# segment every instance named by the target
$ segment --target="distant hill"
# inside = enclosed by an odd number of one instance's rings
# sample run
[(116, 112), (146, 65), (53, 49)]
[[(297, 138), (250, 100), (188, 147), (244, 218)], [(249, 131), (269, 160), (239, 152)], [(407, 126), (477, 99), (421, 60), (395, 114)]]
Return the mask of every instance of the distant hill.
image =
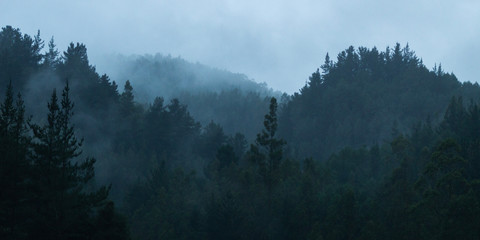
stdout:
[(408, 46), (401, 48), (399, 43), (393, 49), (388, 48), (383, 52), (373, 49), (351, 47), (339, 53), (336, 61), (331, 61), (327, 53), (325, 63), (317, 71), (312, 74), (308, 83), (300, 92), (293, 95), (291, 100), (284, 108), (281, 115), (279, 124), (281, 135), (288, 140), (292, 147), (292, 151), (297, 153), (301, 156), (312, 156), (318, 159), (325, 159), (332, 153), (346, 146), (355, 146), (370, 145), (383, 142), (391, 139), (394, 134), (410, 132), (418, 122), (427, 120), (436, 124), (442, 119), (446, 107), (452, 96), (462, 96), (467, 104), (470, 100), (478, 101), (480, 97), (480, 85), (467, 82), (463, 83), (458, 80), (453, 73), (444, 73), (440, 65), (430, 71)]
[(280, 97), (281, 93), (268, 88), (266, 83), (258, 83), (250, 79), (246, 75), (213, 68), (199, 63), (192, 63), (179, 57), (164, 56), (160, 54), (136, 56), (111, 55), (97, 67), (100, 72), (105, 72), (121, 85), (128, 79), (132, 84), (136, 101), (140, 103), (151, 103), (157, 97), (162, 97), (167, 101), (174, 98), (178, 98), (180, 102), (187, 105), (189, 111), (196, 120), (205, 125), (212, 121), (222, 125), (226, 133), (232, 134), (240, 132), (246, 135), (248, 139), (253, 140), (257, 132), (261, 129), (263, 116), (268, 107), (268, 96), (275, 96)]
[(214, 92), (218, 93), (235, 89), (245, 92), (256, 92), (263, 96), (269, 95), (273, 95), (273, 90), (267, 87), (266, 83), (258, 83), (249, 78), (245, 75), (240, 73), (233, 73), (228, 71), (210, 67), (199, 63), (193, 63), (179, 57), (164, 56), (160, 54), (154, 55), (134, 55), (130, 56), (118, 55), (111, 55), (97, 65), (98, 70), (107, 74), (121, 84), (128, 80), (132, 83), (135, 89), (135, 94), (138, 101), (151, 102), (157, 96), (162, 96), (167, 99), (174, 98), (184, 93), (193, 94), (208, 92)]

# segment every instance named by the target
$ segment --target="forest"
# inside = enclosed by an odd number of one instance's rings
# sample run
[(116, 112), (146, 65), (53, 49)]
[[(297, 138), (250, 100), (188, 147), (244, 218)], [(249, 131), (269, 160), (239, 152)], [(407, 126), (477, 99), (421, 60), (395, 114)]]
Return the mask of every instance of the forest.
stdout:
[(39, 34), (30, 36), (11, 26), (4, 26), (0, 33), (0, 239), (333, 239), (480, 239), (480, 86), (476, 83), (459, 81), (454, 74), (444, 72), (440, 64), (429, 70), (409, 47), (397, 44), (384, 50), (351, 46), (339, 53), (333, 61), (327, 53), (324, 63), (312, 72), (304, 87), (292, 95), (284, 94), (250, 80), (246, 76), (191, 63), (183, 59), (160, 56), (139, 56), (112, 61), (112, 65), (124, 70), (114, 77), (99, 73), (88, 58), (86, 45), (72, 42), (65, 51), (58, 51), (53, 36), (46, 44)]

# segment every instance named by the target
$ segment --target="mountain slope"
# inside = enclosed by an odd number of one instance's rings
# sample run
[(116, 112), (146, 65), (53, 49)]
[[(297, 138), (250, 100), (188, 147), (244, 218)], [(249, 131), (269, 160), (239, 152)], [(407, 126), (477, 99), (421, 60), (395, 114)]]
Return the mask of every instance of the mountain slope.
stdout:
[(193, 94), (204, 92), (219, 92), (227, 90), (238, 89), (244, 92), (258, 92), (264, 95), (270, 95), (273, 91), (267, 88), (266, 83), (257, 83), (250, 79), (245, 74), (235, 73), (210, 67), (199, 63), (192, 63), (179, 57), (164, 56), (160, 54), (154, 55), (135, 55), (131, 56), (115, 55), (108, 56), (105, 60), (97, 64), (97, 68), (101, 71), (106, 73), (121, 84), (128, 80), (134, 84), (136, 94), (140, 101), (151, 102), (157, 96), (162, 96), (168, 99), (176, 97), (181, 93), (185, 92)]
[(322, 66), (322, 73), (318, 70), (312, 74), (308, 83), (300, 92), (295, 94), (283, 110), (281, 117), (280, 132), (293, 146), (293, 151), (298, 152), (300, 156), (313, 156), (319, 159), (324, 159), (334, 152), (346, 146), (359, 146), (380, 143), (392, 137), (392, 130), (400, 132), (408, 132), (417, 122), (427, 120), (437, 122), (441, 119), (448, 103), (452, 96), (462, 96), (467, 100), (479, 101), (480, 89), (479, 84), (463, 83), (459, 82), (453, 73), (444, 73), (440, 66), (430, 71), (423, 64), (407, 46), (402, 49), (398, 43), (392, 51), (389, 47), (383, 52), (379, 52), (376, 48), (370, 49), (362, 47), (355, 49), (351, 47), (339, 54), (335, 63), (330, 60), (328, 54), (325, 62)]
[(261, 127), (264, 112), (268, 108), (269, 96), (281, 96), (280, 92), (271, 90), (265, 83), (257, 83), (250, 79), (246, 75), (217, 69), (198, 63), (191, 63), (179, 57), (174, 58), (157, 54), (156, 55), (132, 56), (112, 55), (100, 65), (99, 69), (108, 73), (114, 79), (121, 84), (128, 80), (132, 83), (137, 101), (141, 103), (151, 103), (158, 95), (166, 100), (177, 98), (183, 103), (187, 105), (190, 112), (194, 118), (204, 125), (208, 124), (212, 121), (221, 125), (228, 134), (240, 132), (252, 140)]

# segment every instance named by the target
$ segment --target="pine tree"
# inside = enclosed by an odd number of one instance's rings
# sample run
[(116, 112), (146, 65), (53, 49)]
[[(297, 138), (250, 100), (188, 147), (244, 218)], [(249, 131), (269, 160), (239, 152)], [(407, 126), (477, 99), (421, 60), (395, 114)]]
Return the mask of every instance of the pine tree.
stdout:
[(94, 232), (90, 223), (94, 208), (102, 205), (108, 194), (108, 189), (103, 187), (96, 191), (87, 192), (86, 187), (94, 176), (94, 167), (95, 159), (91, 158), (82, 161), (78, 158), (81, 154), (81, 146), (83, 141), (76, 138), (71, 118), (73, 114), (73, 105), (69, 96), (69, 87), (68, 82), (63, 91), (60, 106), (58, 100), (55, 89), (48, 104), (48, 122), (43, 126), (31, 124), (34, 136), (33, 145), (33, 154), (35, 193), (35, 225), (31, 230), (32, 237), (39, 239), (83, 239)]
[(38, 34), (33, 40), (29, 35), (22, 35), (18, 28), (16, 29), (10, 26), (6, 26), (1, 29), (0, 34), (0, 86), (6, 86), (11, 81), (15, 83), (18, 88), (22, 88), (31, 76), (29, 75), (33, 73), (39, 68), (39, 63), (42, 58), (40, 51), (43, 46), (41, 39)]
[(325, 57), (325, 60), (323, 65), (321, 65), (322, 73), (324, 75), (328, 75), (333, 66), (333, 62), (331, 61), (328, 52)]
[(48, 53), (47, 51), (44, 55), (44, 58), (43, 65), (48, 68), (55, 69), (55, 68), (59, 63), (60, 61), (58, 57), (59, 56), (59, 52), (56, 48), (56, 46), (54, 42), (54, 38), (52, 37), (48, 44)]
[(129, 80), (127, 80), (124, 86), (124, 90), (122, 94), (120, 96), (120, 101), (122, 114), (123, 116), (127, 116), (133, 114), (135, 109), (134, 97), (133, 92), (133, 88)]
[(250, 160), (258, 165), (259, 170), (269, 188), (273, 186), (277, 179), (278, 170), (283, 156), (283, 146), (287, 143), (282, 139), (275, 138), (278, 125), (276, 112), (278, 107), (276, 99), (272, 96), (269, 108), (270, 109), (269, 113), (265, 115), (264, 124), (264, 128), (261, 133), (257, 134), (255, 145), (251, 145), (250, 154)]
[(1, 114), (0, 117), (0, 210), (0, 239), (23, 239), (29, 212), (26, 200), (29, 195), (29, 180), (30, 166), (28, 156), (28, 148), (30, 139), (27, 134), (27, 129), (24, 116), (25, 108), (21, 97), (19, 94), (15, 105), (14, 102), (13, 92), (11, 82), (7, 88), (5, 100), (0, 107)]
[(64, 65), (72, 67), (82, 67), (89, 68), (89, 62), (87, 54), (87, 49), (85, 45), (83, 44), (78, 43), (75, 45), (74, 43), (70, 43), (69, 47), (68, 47), (67, 51), (64, 52), (63, 61), (64, 59)]

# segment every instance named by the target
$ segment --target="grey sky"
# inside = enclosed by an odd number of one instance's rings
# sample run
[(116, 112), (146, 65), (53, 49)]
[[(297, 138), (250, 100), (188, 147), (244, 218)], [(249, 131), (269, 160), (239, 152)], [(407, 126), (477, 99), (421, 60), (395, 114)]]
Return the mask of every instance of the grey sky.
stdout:
[(480, 1), (474, 0), (441, 1), (413, 0), (402, 1), (370, 0), (359, 1), (336, 0), (320, 1), (298, 0), (294, 1), (212, 0), (0, 0), (0, 26), (11, 25), (32, 36), (40, 28), (42, 37), (47, 42), (53, 34), (59, 50), (65, 50), (69, 42), (80, 42), (86, 44), (91, 63), (96, 64), (102, 74), (101, 61), (103, 55), (112, 53), (133, 54), (156, 53), (169, 54), (234, 72), (244, 73), (259, 82), (267, 82), (272, 88), (292, 93), (302, 87), (310, 74), (323, 63), (325, 54), (329, 52), (332, 57), (349, 46), (377, 47), (381, 50), (398, 42), (404, 46), (407, 42), (430, 69), (436, 63), (442, 63), (442, 67), (449, 72), (453, 71), (461, 81), (480, 81)]

